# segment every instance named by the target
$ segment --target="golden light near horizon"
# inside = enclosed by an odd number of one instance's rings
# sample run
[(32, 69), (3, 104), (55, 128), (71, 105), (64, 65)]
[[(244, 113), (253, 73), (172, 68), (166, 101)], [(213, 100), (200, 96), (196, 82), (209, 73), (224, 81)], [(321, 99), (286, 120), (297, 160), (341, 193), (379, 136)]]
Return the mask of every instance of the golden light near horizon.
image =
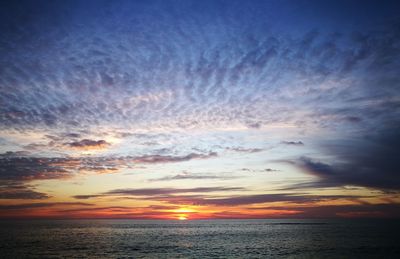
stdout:
[(188, 220), (187, 216), (185, 215), (179, 215), (178, 218), (178, 220), (183, 221), (184, 220)]
[(172, 211), (176, 213), (192, 213), (197, 211), (189, 207), (181, 207), (181, 208), (173, 210)]
[(181, 207), (177, 209), (171, 211), (174, 213), (176, 213), (178, 214), (177, 217), (178, 220), (188, 220), (189, 216), (187, 215), (198, 212), (190, 207), (186, 206), (185, 207)]

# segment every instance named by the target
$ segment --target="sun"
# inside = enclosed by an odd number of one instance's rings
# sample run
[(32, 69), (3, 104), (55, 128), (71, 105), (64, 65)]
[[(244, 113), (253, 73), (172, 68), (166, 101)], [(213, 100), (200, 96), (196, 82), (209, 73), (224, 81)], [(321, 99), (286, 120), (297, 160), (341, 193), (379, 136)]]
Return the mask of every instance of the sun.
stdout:
[(187, 220), (187, 217), (183, 215), (180, 215), (178, 218), (178, 220)]
[[(176, 213), (190, 213), (195, 212), (195, 210), (189, 207), (181, 207), (181, 208), (173, 210), (172, 211)], [(183, 216), (185, 216), (184, 214)]]

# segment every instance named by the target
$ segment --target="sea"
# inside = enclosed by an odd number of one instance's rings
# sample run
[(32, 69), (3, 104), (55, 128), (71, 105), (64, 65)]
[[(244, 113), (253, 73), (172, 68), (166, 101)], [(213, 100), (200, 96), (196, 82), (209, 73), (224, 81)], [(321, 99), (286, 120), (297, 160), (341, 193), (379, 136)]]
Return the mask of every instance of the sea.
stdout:
[(400, 258), (400, 220), (373, 220), (369, 219), (339, 220), (306, 220), (302, 219), (290, 220), (277, 219), (243, 220), (193, 220), (179, 221), (157, 220), (87, 219), (83, 220), (0, 220), (0, 258), (202, 258), (342, 258)]

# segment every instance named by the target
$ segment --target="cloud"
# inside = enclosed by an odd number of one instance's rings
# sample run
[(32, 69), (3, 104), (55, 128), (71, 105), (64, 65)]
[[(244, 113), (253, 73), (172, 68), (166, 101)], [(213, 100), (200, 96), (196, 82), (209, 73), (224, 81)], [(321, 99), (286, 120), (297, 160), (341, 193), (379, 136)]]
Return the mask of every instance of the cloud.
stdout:
[(100, 213), (104, 211), (115, 212), (129, 212), (135, 209), (139, 209), (134, 207), (120, 206), (109, 206), (107, 207), (96, 207), (82, 208), (64, 209), (58, 210), (58, 212), (66, 213), (77, 212), (95, 212)]
[(185, 171), (183, 173), (177, 174), (173, 176), (167, 176), (149, 180), (152, 181), (162, 181), (181, 180), (205, 180), (209, 179), (222, 180), (233, 179), (236, 177), (229, 175), (214, 174), (194, 173), (189, 173)]
[(206, 154), (191, 153), (187, 155), (179, 156), (147, 155), (135, 157), (128, 156), (124, 157), (59, 157), (55, 158), (26, 156), (27, 152), (7, 152), (0, 155), (0, 185), (2, 189), (0, 192), (0, 199), (46, 199), (50, 197), (47, 194), (34, 190), (34, 188), (28, 185), (29, 182), (42, 180), (69, 179), (80, 173), (87, 173), (85, 172), (100, 174), (116, 173), (123, 168), (130, 168), (137, 164), (144, 164), (175, 163), (187, 161), (194, 159), (205, 159), (217, 156), (217, 154), (213, 152)]
[(4, 205), (0, 205), (0, 210), (22, 210), (40, 208), (44, 208), (56, 206), (93, 206), (93, 204), (80, 202), (48, 202), (46, 203), (28, 203), (20, 204)]
[(66, 178), (70, 177), (70, 174), (61, 164), (69, 159), (55, 158), (48, 158), (26, 157), (0, 157), (0, 179), (5, 180), (11, 180), (26, 181), (30, 180), (51, 179), (55, 179)]
[(218, 153), (212, 152), (206, 154), (192, 153), (180, 156), (162, 155), (125, 156), (120, 157), (116, 156), (92, 157), (46, 157), (16, 156), (16, 154), (20, 155), (20, 153), (8, 152), (0, 155), (0, 180), (26, 181), (54, 179), (64, 179), (73, 177), (76, 173), (87, 171), (101, 173), (112, 173), (117, 171), (122, 168), (127, 168), (139, 164), (149, 164), (176, 163), (188, 161), (195, 159), (206, 159), (216, 157)]
[(262, 125), (260, 124), (262, 123), (256, 122), (252, 123), (248, 123), (247, 126), (247, 127), (255, 129), (260, 129)]
[(236, 147), (227, 147), (229, 148), (225, 148), (228, 150), (237, 152), (250, 153), (256, 153), (264, 151), (264, 149), (260, 148), (252, 148)]
[[(287, 202), (299, 204), (304, 203), (309, 203), (326, 200), (345, 199), (352, 199), (359, 198), (359, 196), (333, 195), (302, 195), (286, 193), (280, 194), (268, 194), (246, 195), (237, 196), (222, 198), (195, 197), (184, 197), (170, 200), (171, 201), (176, 203), (178, 202), (195, 205), (204, 205), (227, 206), (239, 206), (243, 205), (264, 203), (281, 202)], [(169, 199), (168, 197), (164, 200), (168, 201)]]
[[(145, 129), (208, 128), (227, 128), (240, 125), (254, 129), (281, 122), (322, 127), (335, 121), (318, 119), (328, 114), (337, 113), (344, 107), (349, 109), (345, 116), (359, 117), (364, 124), (367, 110), (375, 112), (374, 121), (387, 117), (388, 105), (383, 109), (356, 105), (349, 100), (388, 100), (398, 89), (389, 86), (398, 83), (395, 73), (398, 69), (399, 52), (396, 43), (400, 35), (395, 24), (387, 24), (353, 32), (339, 21), (335, 28), (325, 28), (326, 23), (303, 17), (314, 30), (302, 27), (293, 20), (300, 15), (291, 13), (296, 2), (278, 8), (268, 3), (253, 3), (223, 4), (207, 15), (195, 8), (173, 2), (152, 7), (133, 2), (116, 2), (112, 8), (99, 2), (82, 23), (74, 18), (82, 6), (69, 3), (50, 6), (48, 12), (38, 10), (35, 14), (28, 10), (36, 7), (25, 4), (17, 8), (8, 5), (4, 7), (0, 60), (2, 69), (0, 123), (2, 129), (26, 130), (36, 128), (71, 130), (75, 132), (94, 126), (132, 127)], [(279, 13), (286, 14), (285, 23), (276, 23), (274, 18)], [(282, 34), (286, 22), (292, 29)], [(47, 46), (45, 50), (41, 38), (46, 37)], [(116, 27), (128, 34), (109, 29)], [(28, 13), (31, 21), (22, 19)], [(64, 25), (68, 27), (68, 34), (64, 33)], [(209, 28), (208, 21), (216, 26)]]
[(242, 167), (241, 171), (250, 172), (276, 172), (281, 170), (279, 170), (270, 168), (260, 169), (262, 170), (257, 169), (243, 168)]
[(69, 146), (73, 148), (85, 150), (98, 149), (103, 149), (110, 145), (109, 143), (104, 140), (98, 140), (82, 139), (82, 140), (64, 144)]
[(133, 189), (117, 189), (102, 193), (90, 195), (78, 195), (72, 196), (76, 199), (88, 199), (102, 197), (108, 197), (119, 196), (126, 199), (130, 198), (166, 202), (172, 204), (201, 205), (228, 206), (239, 206), (252, 204), (281, 202), (287, 202), (295, 204), (307, 204), (321, 201), (345, 199), (348, 200), (355, 200), (362, 197), (361, 196), (351, 195), (317, 195), (295, 194), (290, 193), (270, 194), (243, 195), (223, 197), (212, 195), (211, 197), (208, 193), (232, 191), (243, 191), (247, 189), (236, 187), (200, 187), (198, 188), (182, 188), (178, 189), (174, 188), (155, 188)]
[(340, 217), (370, 217), (374, 218), (385, 217), (391, 217), (398, 218), (400, 215), (400, 204), (363, 204), (361, 205), (342, 205), (320, 206), (300, 208), (299, 210), (302, 211), (301, 216), (307, 218), (315, 218)]
[(98, 174), (102, 174), (115, 173), (119, 172), (120, 167), (118, 166), (120, 165), (96, 165), (94, 162), (93, 164), (89, 164), (81, 166), (80, 166), (76, 169), (82, 172), (92, 172)]
[(141, 197), (139, 196), (153, 197), (169, 195), (173, 194), (192, 193), (203, 193), (229, 191), (236, 191), (243, 190), (243, 188), (237, 187), (199, 187), (195, 188), (179, 188), (181, 189), (173, 188), (154, 188), (132, 189), (117, 189), (113, 190), (103, 193), (91, 195), (76, 195), (72, 197), (79, 199), (86, 199), (98, 197), (119, 196), (135, 196)]
[(280, 171), (280, 170), (268, 168), (264, 169), (261, 171), (268, 172), (273, 172)]
[[(306, 172), (318, 177), (320, 180), (314, 183), (315, 186), (335, 186), (352, 185), (368, 187), (380, 189), (387, 189), (400, 190), (400, 182), (399, 171), (400, 165), (398, 157), (400, 157), (400, 138), (399, 131), (396, 127), (395, 129), (387, 129), (381, 132), (372, 133), (361, 139), (356, 139), (332, 143), (324, 145), (325, 153), (331, 157), (327, 162), (314, 159), (307, 157), (303, 157), (294, 162), (295, 164)], [(310, 183), (310, 187), (314, 184)]]
[[(339, 217), (350, 218), (363, 218), (367, 217), (376, 218), (396, 218), (400, 217), (400, 204), (346, 204), (344, 205), (303, 205), (300, 207), (291, 207), (291, 210), (295, 212), (295, 213), (283, 216), (286, 218), (335, 218)], [(246, 209), (253, 210), (278, 210), (283, 209), (282, 207), (270, 206), (265, 207), (249, 208)]]
[(301, 141), (282, 141), (283, 144), (290, 145), (301, 146), (305, 144)]
[(25, 151), (8, 151), (4, 153), (1, 153), (0, 155), (0, 159), (3, 158), (17, 157), (21, 157), (28, 156), (29, 154), (29, 152)]
[(17, 182), (7, 181), (0, 181), (0, 199), (47, 199), (51, 197), (47, 195), (47, 194), (33, 190), (33, 188)]
[[(8, 181), (9, 191), (4, 197), (46, 197), (27, 184), (33, 181), (53, 179), (68, 179), (81, 173), (112, 173), (135, 166), (182, 162), (219, 157), (216, 152), (185, 153), (191, 142), (180, 137), (179, 132), (185, 132), (204, 151), (214, 144), (234, 146), (228, 150), (242, 155), (254, 153), (254, 159), (260, 159), (263, 149), (236, 145), (261, 143), (267, 139), (274, 142), (305, 136), (313, 143), (315, 137), (324, 136), (329, 139), (344, 139), (321, 150), (306, 149), (308, 155), (291, 160), (295, 165), (316, 177), (315, 187), (353, 185), (392, 190), (400, 189), (398, 173), (398, 135), (390, 137), (387, 129), (398, 127), (400, 115), (399, 91), (400, 29), (397, 15), (385, 10), (394, 5), (374, 3), (373, 11), (357, 12), (348, 8), (336, 8), (346, 11), (328, 15), (304, 15), (303, 5), (293, 1), (280, 5), (267, 1), (207, 2), (193, 1), (183, 4), (177, 0), (164, 4), (144, 3), (133, 1), (116, 1), (109, 4), (90, 2), (83, 5), (65, 1), (47, 5), (44, 9), (34, 3), (7, 3), (0, 8), (0, 142), (15, 149), (22, 147), (33, 153), (10, 153), (0, 157), (0, 180)], [(109, 147), (117, 137), (120, 144), (113, 146), (113, 156), (68, 157), (76, 151)], [(209, 135), (234, 129), (235, 133), (231, 140), (213, 139), (216, 143), (207, 142), (199, 132)], [(307, 13), (329, 14), (327, 9), (307, 3)], [(284, 145), (301, 146), (302, 141), (284, 141)], [(259, 196), (235, 201), (262, 200), (268, 197)], [(267, 135), (278, 127), (279, 139), (274, 141), (275, 133)], [(371, 139), (362, 139), (372, 132), (378, 133)], [(182, 152), (162, 152), (172, 147)], [(12, 187), (13, 180), (26, 187)], [(293, 134), (286, 126), (305, 135)], [(178, 200), (177, 193), (165, 198)], [(190, 177), (176, 174), (175, 180)], [(192, 175), (198, 179), (212, 175)], [(301, 147), (292, 152), (306, 152)], [(280, 156), (285, 154), (278, 152), (270, 155)], [(25, 146), (27, 140), (36, 142)], [(77, 19), (84, 12), (85, 19)], [(175, 133), (177, 141), (170, 141)], [(57, 148), (63, 149), (61, 153), (55, 153)]]
[(191, 153), (187, 155), (181, 156), (160, 155), (148, 155), (132, 158), (132, 161), (138, 163), (147, 163), (152, 164), (161, 163), (182, 162), (191, 160), (196, 159), (206, 159), (214, 157), (217, 157), (218, 154), (215, 152), (208, 152), (210, 153), (206, 154)]
[(81, 134), (77, 133), (66, 133), (65, 132), (64, 137), (71, 138), (80, 138), (81, 136)]
[(138, 214), (137, 215), (144, 214), (141, 216), (149, 215), (149, 213), (154, 214), (152, 215), (157, 215), (157, 212), (161, 213), (158, 215), (165, 215), (164, 212), (168, 212), (171, 214), (170, 210), (174, 210), (179, 209), (179, 206), (165, 205), (151, 205), (149, 206), (139, 207), (119, 206), (115, 206), (93, 207), (85, 207), (69, 209), (64, 209), (58, 210), (58, 212), (67, 213), (71, 213), (79, 212), (77, 213), (87, 212), (91, 212), (100, 213), (100, 214), (105, 211), (107, 212), (120, 213), (132, 213), (132, 215)]

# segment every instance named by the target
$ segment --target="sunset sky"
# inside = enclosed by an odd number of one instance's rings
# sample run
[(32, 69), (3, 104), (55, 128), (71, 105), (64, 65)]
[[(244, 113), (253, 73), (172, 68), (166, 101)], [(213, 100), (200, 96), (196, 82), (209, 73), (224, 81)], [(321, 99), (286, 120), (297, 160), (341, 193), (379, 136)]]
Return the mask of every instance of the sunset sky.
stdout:
[(394, 1), (309, 1), (301, 0), (233, 1), (55, 1), (4, 1), (0, 2), (0, 218), (126, 218), (149, 219), (373, 217), (400, 217), (400, 25), (399, 4)]

